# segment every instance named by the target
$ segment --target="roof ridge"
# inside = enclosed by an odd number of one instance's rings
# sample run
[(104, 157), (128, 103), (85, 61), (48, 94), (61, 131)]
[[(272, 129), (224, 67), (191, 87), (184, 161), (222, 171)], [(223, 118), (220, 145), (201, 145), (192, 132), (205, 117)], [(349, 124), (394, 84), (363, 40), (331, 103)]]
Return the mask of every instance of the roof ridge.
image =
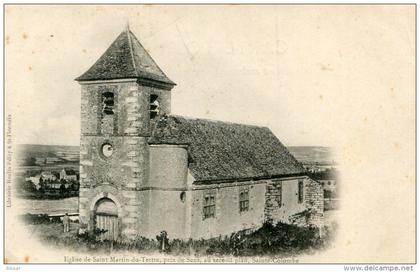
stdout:
[(130, 52), (132, 62), (133, 66), (136, 76), (139, 76), (136, 65), (135, 61), (134, 56), (133, 48), (131, 39), (130, 34), (131, 31), (127, 27), (126, 32), (128, 41)]
[(148, 52), (139, 41), (130, 29), (127, 27), (111, 44), (93, 65), (84, 73), (74, 80), (82, 82), (85, 81), (104, 80), (128, 78), (140, 78), (145, 80), (148, 82), (155, 82), (164, 89), (171, 90), (176, 84), (166, 75)]
[(267, 126), (251, 124), (237, 123), (229, 121), (225, 121), (212, 119), (201, 118), (186, 116), (178, 115), (174, 114), (170, 114), (169, 117), (182, 118), (189, 120), (196, 121), (204, 121), (214, 123), (219, 123), (244, 126), (250, 127), (263, 128), (269, 129), (269, 127)]
[(166, 74), (159, 66), (153, 58), (149, 53), (144, 47), (134, 34), (131, 30), (128, 31), (131, 33), (134, 38), (143, 49), (146, 53), (147, 54), (149, 55), (150, 59), (155, 65), (158, 70), (166, 77), (168, 78), (168, 76)]

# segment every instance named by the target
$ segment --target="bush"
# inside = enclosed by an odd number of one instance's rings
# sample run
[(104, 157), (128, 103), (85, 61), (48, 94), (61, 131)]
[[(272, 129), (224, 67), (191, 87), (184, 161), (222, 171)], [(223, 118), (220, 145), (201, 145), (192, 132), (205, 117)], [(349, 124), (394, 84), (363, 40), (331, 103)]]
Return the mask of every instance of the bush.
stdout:
[(22, 214), (21, 219), (27, 224), (33, 225), (38, 224), (48, 224), (52, 223), (49, 216), (46, 214), (32, 214), (28, 213), (23, 215)]
[(319, 235), (319, 230), (314, 227), (301, 227), (280, 223), (275, 226), (268, 223), (266, 223), (258, 230), (250, 234), (233, 234), (230, 238), (219, 241), (210, 240), (209, 248), (206, 253), (208, 254), (241, 256), (262, 255), (266, 255), (282, 253), (289, 253), (298, 250), (305, 250), (311, 248), (320, 248), (323, 243)]

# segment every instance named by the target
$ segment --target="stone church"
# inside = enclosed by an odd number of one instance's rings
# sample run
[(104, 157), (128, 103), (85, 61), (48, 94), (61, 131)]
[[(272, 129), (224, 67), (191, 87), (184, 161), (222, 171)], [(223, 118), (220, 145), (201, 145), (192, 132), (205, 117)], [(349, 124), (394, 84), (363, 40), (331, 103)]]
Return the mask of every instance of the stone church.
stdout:
[(171, 114), (171, 100), (172, 90), (176, 84), (165, 75), (128, 27), (116, 39), (92, 67), (75, 80), (81, 85), (80, 189), (79, 202), (80, 232), (96, 229), (107, 230), (102, 235), (104, 239), (134, 239), (139, 236), (154, 238), (162, 231), (166, 231), (170, 239), (197, 239), (224, 236), (239, 231), (251, 231), (261, 227), (264, 222), (281, 222), (304, 225), (311, 224), (323, 226), (323, 193), (321, 185), (307, 176), (304, 168), (267, 127), (188, 118)]

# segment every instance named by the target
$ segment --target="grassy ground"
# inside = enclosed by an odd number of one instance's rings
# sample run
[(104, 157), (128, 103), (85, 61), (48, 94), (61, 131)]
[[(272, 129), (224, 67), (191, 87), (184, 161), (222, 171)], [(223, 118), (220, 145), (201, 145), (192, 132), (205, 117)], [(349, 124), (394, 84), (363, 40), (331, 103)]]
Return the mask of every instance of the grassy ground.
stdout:
[[(203, 256), (207, 255), (220, 256), (275, 256), (288, 257), (314, 253), (328, 246), (331, 234), (331, 230), (327, 231), (327, 235), (321, 238), (317, 229), (309, 228), (302, 228), (284, 224), (280, 224), (273, 226), (267, 224), (255, 232), (250, 234), (235, 235), (225, 238), (217, 238), (205, 240), (186, 241), (176, 240), (169, 240), (170, 249), (167, 253), (173, 255), (188, 255)], [(70, 232), (64, 234), (62, 223), (55, 222), (30, 225), (26, 225), (34, 237), (38, 237), (41, 241), (58, 248), (64, 248), (81, 253), (97, 253), (110, 254), (111, 252), (122, 251), (136, 252), (144, 254), (159, 253), (159, 244), (156, 240), (152, 240), (140, 237), (131, 242), (118, 241), (111, 243), (106, 241), (102, 242), (96, 240), (94, 236), (77, 236), (78, 224), (72, 222), (70, 228)]]
[(71, 222), (70, 225), (70, 231), (66, 233), (64, 233), (63, 229), (63, 224), (61, 223), (35, 224), (37, 225), (27, 225), (28, 230), (32, 235), (33, 236), (37, 237), (43, 240), (47, 238), (48, 237), (56, 237), (57, 239), (70, 238), (76, 237), (79, 224), (77, 223)]

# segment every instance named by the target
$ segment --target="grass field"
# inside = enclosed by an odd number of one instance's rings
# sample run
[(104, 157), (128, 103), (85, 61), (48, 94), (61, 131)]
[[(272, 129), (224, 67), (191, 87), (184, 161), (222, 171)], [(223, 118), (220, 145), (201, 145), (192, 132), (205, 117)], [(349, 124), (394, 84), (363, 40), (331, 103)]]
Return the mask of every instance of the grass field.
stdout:
[[(304, 228), (280, 223), (276, 226), (266, 224), (258, 230), (249, 234), (233, 235), (229, 237), (222, 238), (222, 237), (205, 240), (195, 240), (183, 241), (175, 239), (169, 239), (169, 249), (166, 253), (172, 255), (187, 255), (204, 256), (208, 255), (223, 256), (270, 256), (291, 257), (303, 254), (312, 254), (329, 246), (333, 232), (331, 229), (327, 231), (325, 236), (320, 237), (317, 229), (308, 227)], [(159, 242), (153, 239), (147, 239), (142, 237), (138, 237), (131, 242), (119, 241), (110, 242), (106, 241), (98, 241), (94, 235), (87, 235), (81, 236), (77, 234), (78, 230), (78, 223), (71, 222), (70, 232), (64, 234), (62, 223), (56, 222), (28, 225), (26, 226), (32, 236), (51, 246), (68, 250), (80, 253), (98, 253), (109, 254), (112, 252), (135, 252), (145, 254), (159, 253)]]
[(58, 199), (23, 199), (20, 201), (21, 209), (24, 213), (37, 214), (49, 214), (66, 213), (64, 212), (73, 213), (78, 213), (78, 197), (68, 197), (70, 198)]

